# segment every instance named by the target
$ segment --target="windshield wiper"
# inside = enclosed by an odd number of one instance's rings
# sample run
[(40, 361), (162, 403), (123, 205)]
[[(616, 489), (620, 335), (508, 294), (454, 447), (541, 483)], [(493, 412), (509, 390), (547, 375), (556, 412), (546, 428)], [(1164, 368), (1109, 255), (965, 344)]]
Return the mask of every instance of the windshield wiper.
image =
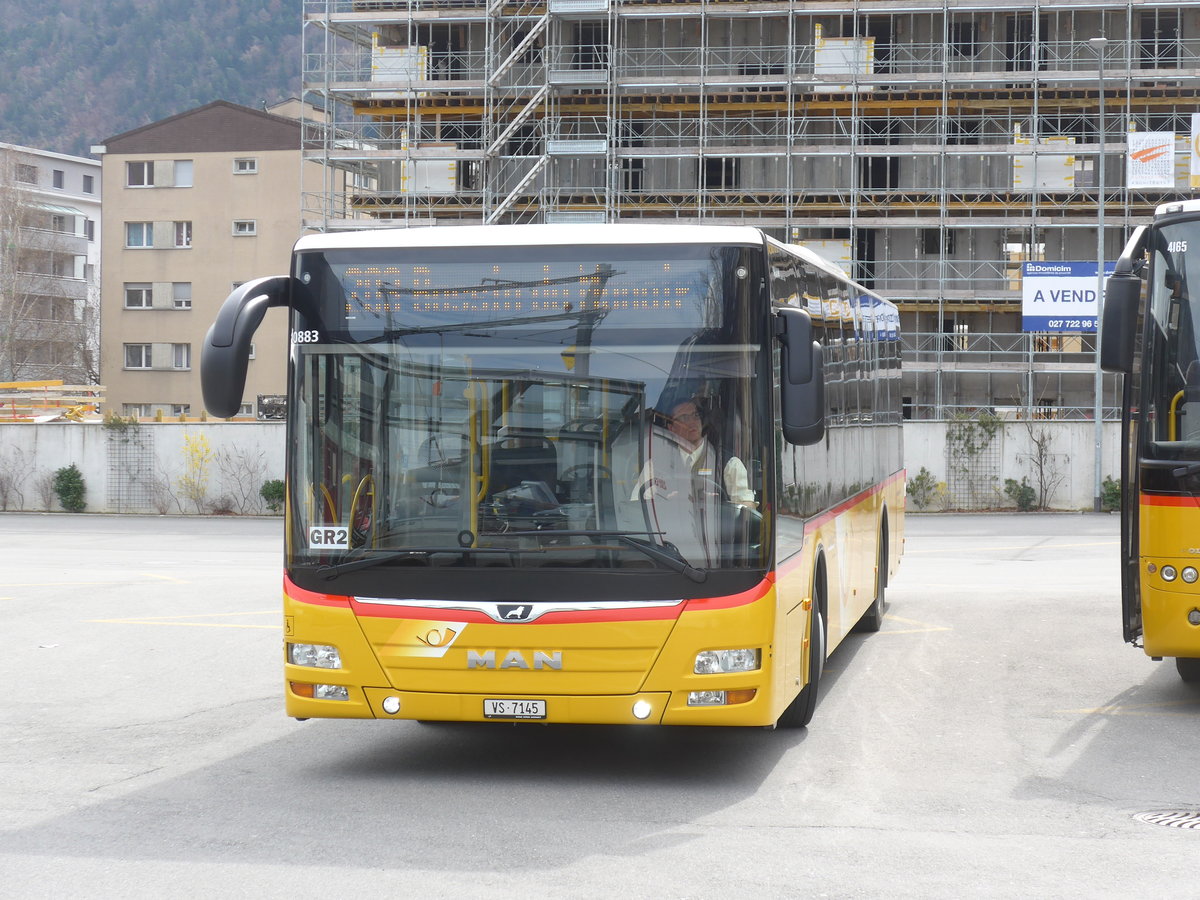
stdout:
[(512, 555), (534, 552), (541, 553), (546, 551), (539, 549), (511, 548), (432, 547), (434, 548), (409, 548), (318, 567), (315, 575), (326, 580), (332, 580), (345, 573), (369, 568), (400, 559), (416, 559), (429, 560), (432, 556), (445, 554), (466, 556), (487, 554)]
[[(544, 530), (505, 531), (504, 536), (567, 537), (611, 538), (697, 583), (704, 583), (708, 577), (708, 571), (693, 566), (685, 560), (676, 548), (668, 542), (658, 544), (638, 538), (662, 533), (660, 532), (635, 532), (599, 530)], [(429, 548), (409, 548), (318, 567), (315, 574), (325, 580), (332, 580), (344, 573), (366, 569), (400, 559), (417, 559), (428, 560), (435, 555), (506, 555), (510, 556), (549, 552), (543, 548), (511, 548), (433, 547)]]
[(708, 570), (692, 567), (673, 544), (666, 542), (659, 544), (646, 540), (638, 540), (639, 536), (661, 535), (663, 532), (635, 532), (611, 530), (559, 530), (545, 529), (528, 531), (511, 531), (505, 533), (511, 535), (535, 535), (547, 537), (564, 537), (577, 536), (595, 538), (612, 538), (673, 570), (683, 575), (695, 583), (704, 583), (708, 577)]

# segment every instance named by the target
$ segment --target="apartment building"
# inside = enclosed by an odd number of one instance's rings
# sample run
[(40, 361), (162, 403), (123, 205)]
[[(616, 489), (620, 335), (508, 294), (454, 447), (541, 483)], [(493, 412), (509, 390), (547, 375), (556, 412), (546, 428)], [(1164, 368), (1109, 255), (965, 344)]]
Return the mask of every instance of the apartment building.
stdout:
[[(199, 416), (204, 411), (199, 375), (201, 343), (222, 302), (234, 287), (255, 277), (288, 272), (291, 247), (302, 230), (298, 200), (303, 186), (300, 121), (221, 100), (110, 138), (92, 151), (101, 156), (108, 228), (103, 245), (105, 263), (102, 287), (103, 346), (101, 364), (109, 411), (126, 416)], [(271, 309), (257, 334), (240, 417), (280, 418), (286, 379), (286, 311)], [(321, 167), (310, 164), (319, 178)]]
[[(983, 409), (1016, 415), (1091, 418), (1096, 407), (1094, 332), (1037, 330), (1022, 319), (1024, 263), (1113, 261), (1130, 229), (1160, 203), (1192, 193), (1193, 113), (1200, 113), (1200, 7), (1181, 0), (1020, 0), (999, 4), (968, 0), (555, 0), (305, 0), (305, 87), (324, 96), (331, 118), (312, 127), (306, 153), (324, 166), (353, 176), (304, 197), (305, 217), (327, 229), (344, 227), (347, 210), (393, 224), (661, 220), (758, 225), (777, 238), (810, 245), (901, 306), (904, 330), (906, 415), (942, 419)], [(1163, 148), (1150, 178), (1130, 167), (1148, 138)], [(1105, 377), (1100, 402), (1107, 417), (1115, 416), (1114, 383)]]
[(95, 384), (98, 376), (101, 213), (100, 164), (94, 160), (0, 142), (0, 381), (60, 380), (69, 385)]

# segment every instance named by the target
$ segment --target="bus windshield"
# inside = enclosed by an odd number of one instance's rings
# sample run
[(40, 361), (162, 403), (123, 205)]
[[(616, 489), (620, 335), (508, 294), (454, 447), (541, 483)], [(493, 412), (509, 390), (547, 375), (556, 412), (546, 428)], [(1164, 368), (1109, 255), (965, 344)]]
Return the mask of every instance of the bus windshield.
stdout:
[(299, 577), (352, 579), (358, 592), (386, 592), (397, 571), (486, 569), (489, 577), (567, 569), (683, 575), (698, 587), (713, 572), (760, 570), (766, 565), (758, 510), (763, 501), (769, 415), (762, 248), (691, 245), (358, 249), (301, 253), (295, 275), (302, 289), (293, 322), (289, 567)]
[(1146, 379), (1148, 423), (1146, 451), (1153, 459), (1200, 460), (1200, 328), (1200, 224), (1192, 220), (1163, 226), (1155, 231), (1152, 246), (1151, 275)]

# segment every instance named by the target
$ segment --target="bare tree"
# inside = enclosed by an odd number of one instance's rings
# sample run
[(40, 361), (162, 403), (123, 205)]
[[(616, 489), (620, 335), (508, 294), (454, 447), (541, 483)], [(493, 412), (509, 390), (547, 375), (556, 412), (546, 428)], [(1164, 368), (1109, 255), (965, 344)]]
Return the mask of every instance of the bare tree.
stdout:
[(95, 327), (95, 297), (90, 295), (85, 276), (86, 252), (80, 217), (40, 204), (31, 187), (33, 164), (25, 160), (18, 149), (0, 145), (0, 381), (59, 379), (72, 384), (98, 383), (98, 331)]

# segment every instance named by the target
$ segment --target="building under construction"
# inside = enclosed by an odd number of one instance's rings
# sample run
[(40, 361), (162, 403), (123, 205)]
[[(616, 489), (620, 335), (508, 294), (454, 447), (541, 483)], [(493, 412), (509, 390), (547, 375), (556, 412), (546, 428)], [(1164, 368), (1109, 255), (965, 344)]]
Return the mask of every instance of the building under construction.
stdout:
[[(1163, 202), (1189, 195), (1194, 113), (1200, 113), (1200, 11), (1194, 2), (1015, 0), (1002, 6), (965, 0), (845, 0), (838, 2), (717, 0), (304, 0), (305, 89), (324, 98), (328, 121), (309, 123), (306, 153), (326, 164), (326, 190), (303, 197), (305, 224), (317, 229), (386, 225), (657, 220), (752, 224), (783, 240), (811, 246), (901, 306), (905, 335), (906, 415), (927, 419), (984, 409), (1011, 416), (1091, 417), (1096, 406), (1093, 333), (1022, 331), (1022, 264), (1116, 258), (1130, 228)], [(1134, 137), (1168, 136), (1140, 157), (1157, 168), (1153, 179), (1130, 176)], [(1106, 378), (1102, 406), (1114, 416), (1114, 385)]]

